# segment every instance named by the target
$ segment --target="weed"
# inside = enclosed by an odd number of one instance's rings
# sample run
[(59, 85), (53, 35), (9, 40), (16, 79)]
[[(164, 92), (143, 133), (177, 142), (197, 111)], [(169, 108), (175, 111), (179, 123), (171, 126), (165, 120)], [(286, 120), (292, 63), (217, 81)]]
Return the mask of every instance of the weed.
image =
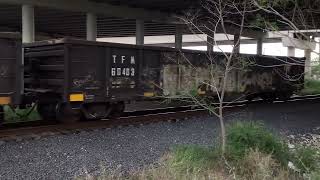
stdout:
[(230, 125), (227, 129), (227, 143), (228, 155), (230, 159), (236, 160), (240, 160), (247, 154), (249, 150), (254, 149), (259, 149), (262, 153), (270, 154), (283, 165), (287, 165), (289, 156), (289, 150), (286, 144), (281, 141), (281, 140), (266, 129), (262, 123), (250, 122), (236, 122)]
[(298, 147), (293, 153), (293, 162), (298, 169), (303, 173), (307, 173), (313, 171), (320, 170), (319, 168), (320, 166), (320, 158), (318, 153), (316, 149), (309, 147)]

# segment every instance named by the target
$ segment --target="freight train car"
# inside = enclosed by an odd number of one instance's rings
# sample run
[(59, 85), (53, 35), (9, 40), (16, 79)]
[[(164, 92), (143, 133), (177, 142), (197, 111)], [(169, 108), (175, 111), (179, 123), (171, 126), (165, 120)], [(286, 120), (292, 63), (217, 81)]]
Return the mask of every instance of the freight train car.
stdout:
[(22, 70), (23, 68), (21, 62), (21, 43), (19, 39), (15, 37), (11, 37), (8, 33), (8, 35), (0, 34), (0, 51), (1, 49), (0, 56), (0, 125), (4, 118), (4, 114), (3, 105), (11, 104), (12, 105), (16, 105), (20, 103), (21, 88)]
[[(36, 102), (39, 113), (46, 119), (50, 118), (65, 121), (77, 121), (81, 116), (87, 119), (98, 119), (122, 113), (126, 101), (142, 100), (158, 96), (168, 96), (190, 91), (196, 88), (199, 94), (214, 97), (220, 88), (224, 71), (223, 66), (225, 56), (221, 53), (214, 53), (209, 57), (205, 52), (185, 50), (179, 51), (169, 48), (160, 48), (86, 41), (71, 39), (61, 39), (32, 43), (24, 46), (25, 72), (24, 86), (25, 98), (32, 102)], [(303, 59), (295, 58), (245, 55), (238, 55), (232, 65), (233, 69), (229, 74), (226, 91), (228, 96), (237, 95), (245, 95), (249, 99), (260, 97), (270, 100), (279, 97), (289, 98), (295, 91), (303, 86)], [(213, 89), (210, 85), (215, 82), (217, 89)]]

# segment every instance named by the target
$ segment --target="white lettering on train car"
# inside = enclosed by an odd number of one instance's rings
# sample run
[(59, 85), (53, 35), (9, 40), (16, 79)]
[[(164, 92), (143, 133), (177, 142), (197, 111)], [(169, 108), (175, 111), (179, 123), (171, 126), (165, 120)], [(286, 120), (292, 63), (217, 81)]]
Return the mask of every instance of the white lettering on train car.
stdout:
[[(130, 64), (134, 65), (135, 63), (135, 56), (130, 56)], [(121, 64), (124, 64), (126, 62), (127, 58), (126, 56), (121, 56)], [(117, 58), (118, 56), (116, 55), (112, 55), (113, 59), (113, 63), (116, 64), (117, 62)]]
[(135, 76), (135, 68), (111, 68), (111, 76), (126, 76), (128, 77), (133, 76), (131, 77)]
[[(113, 60), (113, 64), (111, 68), (111, 76), (114, 77), (128, 77), (132, 76), (131, 77), (135, 76), (135, 67), (136, 63), (135, 60), (135, 56), (124, 56), (112, 55)], [(122, 67), (119, 67), (120, 66)], [(123, 67), (124, 66), (126, 67)]]
[(123, 64), (125, 60), (125, 56), (121, 56), (121, 61), (122, 59), (121, 63)]
[(131, 64), (135, 64), (135, 57), (133, 56), (131, 56)]
[(116, 61), (116, 57), (118, 56), (114, 55), (112, 56), (113, 58), (113, 62), (115, 65)]

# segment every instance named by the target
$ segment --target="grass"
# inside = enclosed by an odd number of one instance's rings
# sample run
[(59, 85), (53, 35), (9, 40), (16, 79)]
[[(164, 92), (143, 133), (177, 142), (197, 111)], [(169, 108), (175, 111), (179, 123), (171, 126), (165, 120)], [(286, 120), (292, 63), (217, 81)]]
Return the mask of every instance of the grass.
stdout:
[(307, 95), (320, 94), (320, 81), (318, 80), (312, 80), (308, 79), (310, 80), (305, 80), (305, 86), (303, 90), (298, 94), (302, 95)]
[[(93, 179), (108, 180), (118, 180), (122, 179), (135, 180), (199, 180), (231, 180), (235, 179), (240, 180), (293, 180), (302, 178), (303, 177), (289, 169), (283, 168), (281, 166), (277, 161), (273, 159), (271, 155), (265, 154), (257, 150), (251, 150), (244, 156), (242, 160), (236, 163), (222, 158), (216, 158), (212, 159), (208, 158), (204, 158), (200, 161), (198, 161), (199, 154), (193, 151), (195, 147), (191, 147), (193, 153), (190, 154), (190, 150), (186, 146), (183, 153), (182, 149), (171, 153), (155, 167), (151, 167), (138, 171), (132, 172), (128, 174), (123, 174), (119, 172), (110, 172), (105, 169), (101, 170), (102, 174), (98, 177), (93, 176), (88, 173), (85, 176), (76, 178), (80, 180), (84, 179), (89, 180)], [(183, 154), (188, 154), (189, 158), (183, 158), (179, 160), (178, 156)], [(194, 170), (199, 167), (199, 162), (202, 162), (206, 164), (196, 171)], [(203, 149), (198, 147), (200, 151), (207, 151), (207, 148)], [(185, 168), (182, 172), (181, 166)], [(175, 161), (175, 165), (171, 163)]]
[[(89, 174), (76, 179), (118, 179), (141, 180), (158, 180), (162, 179), (187, 180), (199, 179), (208, 180), (212, 179), (223, 180), (235, 179), (244, 180), (258, 180), (262, 179), (267, 180), (283, 180), (308, 179), (315, 180), (320, 179), (320, 157), (316, 154), (320, 150), (309, 148), (300, 147), (294, 150), (290, 150), (286, 147), (286, 143), (266, 129), (263, 124), (250, 122), (238, 122), (228, 126), (228, 151), (222, 157), (219, 146), (213, 147), (194, 146), (194, 145), (174, 147), (169, 153), (162, 158), (156, 167), (150, 167), (137, 171), (126, 174), (114, 172), (110, 172), (104, 169), (101, 176), (95, 177)], [(286, 162), (292, 162), (297, 169), (291, 169)]]
[(216, 150), (216, 149), (197, 146), (177, 146), (179, 147), (175, 147), (172, 151), (173, 156), (172, 157), (169, 161), (170, 167), (174, 168), (176, 171), (180, 172), (184, 172), (188, 171), (189, 172), (198, 173), (204, 170), (209, 169), (215, 166), (216, 160), (219, 156), (219, 151)]
[(309, 172), (318, 171), (320, 170), (320, 156), (318, 151), (317, 153), (317, 149), (310, 147), (303, 147), (299, 146), (293, 153), (293, 157), (295, 158), (292, 158), (293, 162), (298, 169), (302, 172), (305, 173)]

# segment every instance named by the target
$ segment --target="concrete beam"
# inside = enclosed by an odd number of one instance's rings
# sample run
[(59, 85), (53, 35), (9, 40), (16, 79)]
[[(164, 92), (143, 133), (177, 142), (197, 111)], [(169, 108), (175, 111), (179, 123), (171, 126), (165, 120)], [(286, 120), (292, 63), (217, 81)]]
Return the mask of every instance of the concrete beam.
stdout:
[[(262, 37), (267, 37), (268, 33), (256, 30), (248, 29), (250, 28), (243, 28), (242, 32), (241, 32), (241, 36), (243, 37), (247, 37), (255, 39)], [(220, 26), (219, 28), (218, 26), (216, 34), (217, 33), (230, 34), (238, 34), (240, 33), (239, 31), (240, 27), (239, 26), (231, 25), (226, 25), (225, 29), (225, 33)], [(212, 29), (216, 29), (214, 26)]]
[(86, 28), (86, 39), (90, 41), (96, 41), (97, 35), (97, 18), (95, 14), (91, 13), (87, 13)]
[(34, 14), (34, 7), (31, 5), (23, 5), (22, 8), (22, 42), (25, 43), (31, 43), (35, 41), (35, 31)]
[(144, 45), (144, 21), (142, 20), (136, 20), (136, 45)]
[(151, 20), (163, 22), (178, 22), (176, 18), (172, 17), (169, 13), (166, 13), (154, 10), (150, 11), (142, 8), (135, 8), (124, 6), (117, 6), (106, 3), (101, 3), (95, 2), (88, 0), (0, 0), (0, 4), (26, 5), (30, 5), (40, 7), (44, 7), (57, 9), (70, 11), (83, 12), (92, 12), (90, 13), (105, 15), (113, 17), (127, 18), (134, 19)]
[[(184, 47), (199, 46), (208, 46), (207, 41), (198, 41), (196, 42), (183, 42), (182, 46)], [(176, 45), (173, 43), (149, 43), (146, 45), (157, 46), (169, 47), (173, 47)], [(232, 39), (231, 41), (225, 40), (215, 40), (217, 41), (213, 43), (216, 43), (218, 45), (233, 45), (234, 43), (234, 41)], [(241, 42), (241, 44), (256, 44), (257, 41), (253, 39), (243, 39), (239, 42)], [(265, 38), (264, 43), (281, 43), (281, 39), (266, 39)]]
[(284, 47), (291, 47), (300, 49), (305, 50), (309, 49), (311, 50), (315, 50), (316, 46), (316, 43), (314, 42), (298, 39), (291, 37), (284, 37), (283, 39), (282, 37), (282, 42)]

